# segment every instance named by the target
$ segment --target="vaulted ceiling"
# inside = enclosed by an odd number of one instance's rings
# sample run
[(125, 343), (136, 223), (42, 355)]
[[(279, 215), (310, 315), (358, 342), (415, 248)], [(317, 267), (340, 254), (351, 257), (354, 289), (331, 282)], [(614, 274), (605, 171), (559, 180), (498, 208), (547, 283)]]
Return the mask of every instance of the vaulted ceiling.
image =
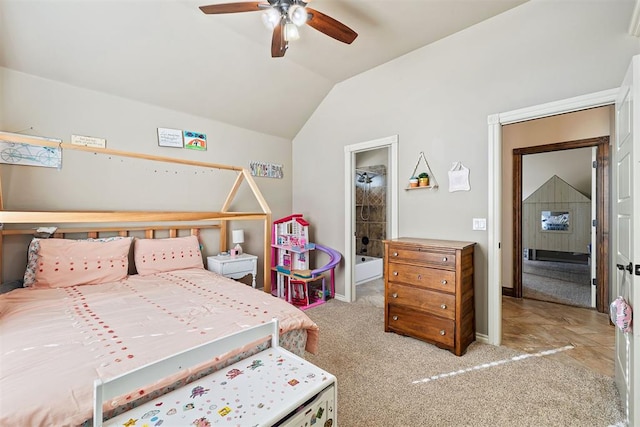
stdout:
[(263, 26), (260, 12), (213, 15), (204, 15), (198, 7), (225, 1), (207, 0), (0, 0), (0, 66), (58, 81), (220, 121), (260, 132), (292, 139), (335, 84), (433, 42), (522, 4), (527, 0), (316, 0), (309, 6), (342, 22), (360, 34), (351, 45), (343, 44), (307, 26), (301, 28), (301, 39), (291, 42), (284, 58), (272, 58), (270, 53), (271, 33)]

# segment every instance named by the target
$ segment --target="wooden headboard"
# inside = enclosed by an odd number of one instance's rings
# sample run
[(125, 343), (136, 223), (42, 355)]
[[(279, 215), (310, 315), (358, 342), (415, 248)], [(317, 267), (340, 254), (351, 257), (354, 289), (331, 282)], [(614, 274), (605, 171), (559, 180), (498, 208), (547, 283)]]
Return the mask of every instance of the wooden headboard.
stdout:
[[(146, 238), (153, 238), (157, 230), (168, 230), (169, 237), (177, 236), (178, 231), (188, 229), (191, 234), (198, 234), (200, 229), (218, 228), (220, 232), (220, 251), (227, 251), (228, 229), (228, 221), (259, 221), (263, 222), (264, 292), (271, 292), (270, 249), (271, 210), (248, 170), (242, 167), (180, 159), (108, 149), (93, 148), (53, 142), (18, 134), (0, 132), (0, 141), (38, 146), (46, 146), (69, 150), (146, 160), (152, 162), (160, 162), (235, 172), (237, 176), (226, 198), (219, 211), (55, 211), (14, 211), (4, 209), (1, 176), (0, 180), (0, 273), (2, 269), (4, 236), (20, 234), (34, 234), (34, 228), (47, 225), (59, 227), (56, 231), (60, 237), (69, 233), (87, 233), (89, 238), (102, 233), (114, 233), (118, 235), (130, 235), (132, 231), (144, 232)], [(260, 207), (260, 211), (252, 212), (231, 212), (230, 208), (241, 185), (245, 180)], [(116, 224), (155, 224), (151, 226), (120, 226)]]

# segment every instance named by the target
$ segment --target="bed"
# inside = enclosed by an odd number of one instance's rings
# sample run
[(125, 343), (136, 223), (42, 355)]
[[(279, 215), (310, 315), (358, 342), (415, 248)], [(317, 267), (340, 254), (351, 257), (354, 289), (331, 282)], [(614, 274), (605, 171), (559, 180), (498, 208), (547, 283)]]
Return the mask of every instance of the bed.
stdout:
[[(94, 379), (113, 377), (172, 354), (275, 318), (279, 320), (282, 346), (299, 355), (317, 350), (318, 328), (303, 312), (280, 299), (271, 296), (268, 270), (271, 211), (250, 176), (244, 168), (212, 165), (239, 174), (220, 212), (11, 211), (4, 209), (0, 191), (0, 243), (9, 236), (33, 234), (33, 225), (54, 225), (59, 227), (50, 238), (31, 240), (24, 287), (0, 295), (0, 425), (59, 426), (90, 425), (92, 416)], [(215, 227), (220, 229), (220, 251), (226, 248), (227, 222), (233, 220), (264, 221), (265, 242), (264, 259), (264, 292), (206, 270), (198, 237), (201, 228)], [(103, 409), (108, 418), (153, 397), (264, 349), (270, 343), (266, 341), (238, 349), (169, 378), (159, 378), (154, 383), (106, 403)], [(229, 212), (229, 206), (243, 179), (248, 182), (261, 208), (262, 212)], [(152, 161), (171, 162), (175, 159), (56, 144), (63, 148), (145, 158)], [(0, 140), (42, 145), (43, 141), (0, 133)], [(152, 224), (120, 228), (113, 223)], [(167, 229), (168, 237), (154, 239), (157, 231)], [(85, 238), (69, 239), (67, 233), (85, 233)], [(143, 237), (132, 237), (135, 231), (142, 232)], [(190, 231), (185, 237), (178, 234), (185, 229)], [(197, 225), (174, 224), (197, 221)]]

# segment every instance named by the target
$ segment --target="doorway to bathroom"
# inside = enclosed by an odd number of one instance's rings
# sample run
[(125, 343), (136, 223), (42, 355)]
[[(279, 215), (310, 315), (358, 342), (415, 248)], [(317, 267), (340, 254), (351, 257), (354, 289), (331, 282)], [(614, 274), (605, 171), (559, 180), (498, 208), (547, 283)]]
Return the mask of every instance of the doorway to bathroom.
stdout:
[(383, 273), (384, 241), (387, 237), (387, 182), (388, 154), (386, 148), (380, 148), (356, 153), (356, 168), (354, 178), (355, 206), (355, 248), (354, 279), (356, 290), (356, 302), (366, 297), (368, 301), (376, 305), (382, 305), (384, 300), (383, 287)]
[(383, 277), (384, 239), (397, 237), (397, 136), (394, 136), (352, 145), (345, 147), (345, 293), (344, 300), (352, 302), (357, 300), (359, 286), (363, 293), (371, 294), (372, 299), (383, 301)]

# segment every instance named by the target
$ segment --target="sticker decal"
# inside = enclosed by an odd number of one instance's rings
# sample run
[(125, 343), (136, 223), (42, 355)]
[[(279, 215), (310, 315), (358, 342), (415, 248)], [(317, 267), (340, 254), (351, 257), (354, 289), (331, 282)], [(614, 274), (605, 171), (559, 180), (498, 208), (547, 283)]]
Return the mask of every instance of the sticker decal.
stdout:
[(218, 411), (219, 415), (223, 417), (227, 415), (232, 411), (230, 407), (226, 406), (225, 406)]
[(193, 421), (192, 425), (198, 427), (211, 427), (211, 423), (206, 417), (202, 417)]
[(202, 396), (206, 394), (209, 390), (210, 389), (205, 389), (201, 386), (197, 386), (192, 389), (191, 396), (189, 397), (194, 398), (198, 396)]
[[(142, 420), (143, 419), (151, 418), (156, 415), (161, 411), (157, 410), (152, 410), (150, 411), (149, 411), (142, 416)], [(152, 421), (154, 421), (153, 419)]]
[(250, 365), (247, 367), (253, 370), (257, 369), (259, 367), (264, 366), (263, 362), (260, 360), (254, 360), (251, 365)]
[(228, 379), (233, 379), (239, 375), (243, 374), (243, 371), (242, 371), (238, 369), (233, 369), (228, 372), (227, 373), (226, 375)]

